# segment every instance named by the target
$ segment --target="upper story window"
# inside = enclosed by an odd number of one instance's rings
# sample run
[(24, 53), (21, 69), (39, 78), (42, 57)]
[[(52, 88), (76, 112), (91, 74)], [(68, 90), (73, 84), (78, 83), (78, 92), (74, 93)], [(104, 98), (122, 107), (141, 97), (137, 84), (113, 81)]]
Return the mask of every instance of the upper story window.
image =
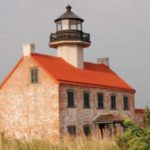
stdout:
[(69, 108), (73, 108), (74, 106), (74, 92), (71, 90), (70, 89), (67, 93), (68, 106)]
[(84, 125), (83, 127), (83, 131), (85, 135), (85, 136), (89, 136), (91, 133), (90, 125)]
[(90, 99), (89, 101), (90, 97), (90, 94), (86, 92), (86, 94), (85, 92), (83, 96), (84, 102), (84, 108), (90, 108)]
[(124, 110), (129, 110), (129, 101), (127, 96), (124, 96), (123, 99), (124, 106)]
[(116, 109), (116, 96), (115, 95), (111, 95), (111, 109)]
[(35, 68), (31, 68), (30, 71), (31, 83), (36, 84), (34, 83), (38, 83), (38, 68), (34, 67)]
[(69, 126), (67, 127), (69, 135), (74, 136), (76, 135), (76, 126), (72, 125), (74, 126)]
[(104, 107), (104, 94), (102, 93), (97, 93), (97, 96), (98, 108), (103, 109)]

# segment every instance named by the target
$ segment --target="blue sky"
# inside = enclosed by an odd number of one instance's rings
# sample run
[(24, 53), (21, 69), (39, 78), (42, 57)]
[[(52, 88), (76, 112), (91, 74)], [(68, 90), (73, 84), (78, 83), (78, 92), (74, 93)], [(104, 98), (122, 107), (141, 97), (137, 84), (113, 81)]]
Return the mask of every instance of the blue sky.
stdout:
[(55, 31), (55, 26), (54, 19), (63, 13), (67, 4), (72, 5), (73, 11), (85, 20), (84, 25), (84, 31), (91, 34), (92, 46), (85, 50), (85, 60), (96, 62), (97, 57), (110, 57), (110, 66), (115, 71), (124, 79), (137, 90), (136, 97), (136, 106), (141, 107), (150, 106), (150, 89), (149, 85), (150, 81), (150, 14), (150, 0), (93, 0), (95, 1), (87, 0), (38, 0), (0, 0), (0, 71), (0, 84), (22, 55), (22, 45), (25, 43), (36, 43), (37, 52), (55, 55), (56, 51), (48, 47), (48, 42), (50, 33)]

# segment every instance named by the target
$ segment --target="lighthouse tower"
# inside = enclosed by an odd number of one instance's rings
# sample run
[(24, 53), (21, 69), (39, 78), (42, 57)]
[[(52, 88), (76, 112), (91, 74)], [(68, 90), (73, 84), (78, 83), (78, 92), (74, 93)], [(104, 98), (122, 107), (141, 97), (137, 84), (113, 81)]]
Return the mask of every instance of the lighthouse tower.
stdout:
[(74, 66), (75, 67), (82, 69), (84, 68), (84, 57), (83, 53), (84, 53), (83, 49), (89, 46), (90, 46), (90, 34), (86, 33), (83, 32), (83, 28), (82, 25), (84, 21), (83, 19), (79, 17), (71, 10), (73, 8), (69, 5), (66, 7), (67, 11), (55, 20), (56, 26), (56, 31), (55, 33), (51, 33), (50, 38), (49, 46), (57, 49), (57, 56), (62, 58), (70, 64)]

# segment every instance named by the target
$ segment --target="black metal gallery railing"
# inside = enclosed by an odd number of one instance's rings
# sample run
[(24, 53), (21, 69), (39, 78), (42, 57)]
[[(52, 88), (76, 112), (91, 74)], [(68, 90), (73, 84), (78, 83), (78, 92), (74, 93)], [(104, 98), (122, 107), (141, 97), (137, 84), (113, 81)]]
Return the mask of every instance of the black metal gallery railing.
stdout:
[(55, 42), (65, 40), (80, 40), (81, 41), (90, 43), (90, 34), (84, 33), (81, 31), (71, 30), (73, 31), (68, 30), (70, 31), (64, 30), (66, 31), (59, 31), (55, 33), (52, 33), (50, 36), (50, 42)]

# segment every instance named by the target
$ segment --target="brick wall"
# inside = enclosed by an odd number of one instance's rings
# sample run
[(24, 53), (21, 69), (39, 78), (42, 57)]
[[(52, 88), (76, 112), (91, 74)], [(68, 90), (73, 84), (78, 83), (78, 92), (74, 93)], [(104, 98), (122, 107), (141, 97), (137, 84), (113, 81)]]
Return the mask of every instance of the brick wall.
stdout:
[[(12, 137), (29, 139), (30, 138), (48, 138), (54, 141), (59, 139), (60, 135), (67, 133), (67, 125), (76, 125), (78, 133), (83, 131), (83, 125), (89, 125), (94, 126), (93, 121), (98, 115), (106, 113), (112, 113), (117, 114), (124, 118), (129, 117), (134, 120), (134, 111), (135, 107), (134, 100), (134, 94), (129, 93), (121, 91), (109, 90), (98, 88), (94, 88), (83, 86), (67, 85), (61, 84), (60, 86), (43, 71), (30, 57), (26, 57), (20, 65), (0, 91), (0, 129), (5, 132), (6, 135)], [(38, 67), (39, 73), (39, 80), (38, 84), (30, 84), (30, 67)], [(75, 108), (67, 108), (67, 90), (69, 89), (73, 90), (75, 94)], [(83, 92), (88, 91), (90, 94), (90, 109), (83, 108)], [(101, 92), (104, 93), (104, 109), (98, 109), (97, 102), (97, 92)], [(117, 109), (115, 110), (111, 110), (110, 95), (114, 93), (117, 97), (116, 101)], [(123, 96), (129, 96), (129, 111), (123, 111)]]
[[(132, 119), (134, 119), (134, 111), (135, 107), (134, 100), (134, 94), (133, 94), (126, 92), (120, 91), (108, 90), (97, 88), (84, 87), (80, 86), (64, 85), (60, 85), (60, 123), (61, 133), (63, 134), (67, 133), (67, 126), (70, 125), (76, 125), (77, 129), (78, 134), (79, 133), (82, 131), (83, 127), (83, 125), (89, 124), (89, 125), (93, 126), (93, 120), (99, 115), (105, 113), (113, 113), (119, 115), (124, 118), (129, 117)], [(75, 95), (75, 108), (67, 108), (67, 90), (70, 89), (74, 91)], [(83, 108), (83, 93), (84, 91), (88, 91), (90, 94), (90, 109), (87, 109)], [(98, 109), (97, 102), (97, 92), (101, 92), (104, 93), (104, 109)], [(110, 95), (112, 94), (116, 94), (117, 98), (116, 101), (117, 109), (115, 110), (111, 110), (110, 107), (111, 107), (110, 100)], [(129, 97), (129, 111), (124, 111), (123, 108), (123, 97), (124, 95)]]
[[(51, 139), (56, 140), (59, 138), (59, 116), (58, 89), (58, 85), (33, 61), (30, 57), (26, 57), (13, 74), (9, 79), (0, 92), (0, 126), (2, 131), (4, 131), (7, 136), (21, 138), (42, 138), (42, 137)], [(30, 67), (38, 67), (39, 73), (39, 80), (38, 84), (30, 84)]]
[(144, 113), (139, 112), (135, 112), (134, 117), (135, 124), (139, 126), (139, 127), (143, 127), (144, 126), (143, 123), (143, 119)]

